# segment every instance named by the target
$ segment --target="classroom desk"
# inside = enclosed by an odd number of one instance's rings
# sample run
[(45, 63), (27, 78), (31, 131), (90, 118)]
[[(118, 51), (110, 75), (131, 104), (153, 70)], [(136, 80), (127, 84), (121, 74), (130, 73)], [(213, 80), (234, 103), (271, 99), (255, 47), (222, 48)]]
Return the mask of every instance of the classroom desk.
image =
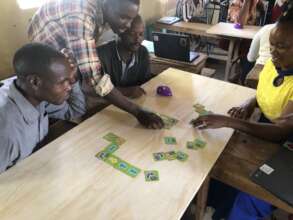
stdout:
[(246, 25), (241, 29), (236, 29), (234, 28), (234, 24), (230, 23), (227, 23), (221, 22), (206, 30), (207, 34), (218, 36), (228, 39), (229, 41), (228, 57), (227, 59), (225, 71), (225, 80), (228, 80), (230, 75), (233, 62), (235, 61), (238, 56), (238, 52), (240, 44), (240, 39), (253, 39), (256, 33), (260, 30), (261, 26), (254, 26)]
[(158, 29), (166, 29), (172, 31), (184, 33), (188, 34), (195, 35), (210, 37), (216, 37), (215, 35), (211, 35), (206, 32), (208, 29), (212, 27), (212, 25), (211, 24), (199, 23), (192, 22), (188, 22), (180, 21), (182, 22), (178, 22), (171, 25), (165, 24), (158, 22), (155, 23), (155, 28)]
[[(170, 68), (144, 85), (147, 95), (137, 100), (138, 103), (157, 112), (167, 114), (180, 120), (178, 124), (169, 130), (154, 130), (146, 129), (139, 125), (135, 118), (111, 105), (88, 119), (7, 171), (0, 175), (0, 220), (37, 219), (88, 219), (117, 219), (121, 220), (156, 219), (165, 220), (179, 219), (197, 192), (233, 133), (232, 129), (225, 128), (211, 131), (199, 131), (194, 129), (189, 125), (189, 121), (196, 116), (191, 105), (195, 103), (201, 103), (214, 112), (223, 113), (233, 106), (238, 105), (255, 94), (254, 90), (225, 82)], [(102, 138), (107, 132), (113, 132), (127, 140), (115, 154), (130, 163), (144, 170), (158, 170), (160, 174), (160, 182), (145, 182), (143, 172), (135, 178), (128, 177), (94, 156), (109, 143)], [(167, 161), (155, 162), (152, 157), (152, 153), (179, 149), (189, 154), (189, 158), (186, 162), (174, 161)], [(187, 140), (192, 140), (196, 137), (200, 137), (207, 142), (207, 146), (203, 149), (195, 151), (186, 149), (185, 145)], [(158, 97), (155, 93), (156, 87), (161, 84), (167, 84), (173, 91), (173, 97)], [(176, 136), (178, 145), (172, 147), (164, 144), (162, 138), (168, 135)]]
[(210, 178), (216, 179), (226, 184), (252, 195), (269, 203), (280, 209), (293, 214), (293, 208), (285, 202), (279, 199), (271, 193), (266, 190), (262, 187), (256, 184), (250, 179), (250, 175), (267, 160), (275, 154), (281, 146), (240, 132), (235, 132), (228, 143), (225, 149), (217, 161), (210, 174), (202, 186), (198, 194), (197, 203), (198, 201), (197, 220), (202, 218), (205, 210)]
[(234, 24), (221, 22), (215, 25), (199, 23), (187, 22), (179, 22), (171, 25), (163, 24), (157, 22), (154, 27), (157, 29), (162, 29), (189, 34), (215, 38), (227, 38), (229, 41), (229, 45), (228, 54), (225, 71), (225, 80), (228, 80), (231, 71), (232, 64), (234, 60), (237, 55), (239, 47), (239, 39), (253, 39), (254, 36), (261, 27), (257, 26), (244, 26), (244, 28), (240, 30), (233, 27)]
[(207, 55), (202, 53), (199, 53), (199, 57), (193, 61), (191, 62), (186, 62), (168, 59), (163, 58), (155, 56), (155, 54), (154, 53), (150, 53), (151, 72), (156, 75), (171, 67), (174, 68), (193, 73), (198, 74), (200, 74), (205, 65), (207, 59)]

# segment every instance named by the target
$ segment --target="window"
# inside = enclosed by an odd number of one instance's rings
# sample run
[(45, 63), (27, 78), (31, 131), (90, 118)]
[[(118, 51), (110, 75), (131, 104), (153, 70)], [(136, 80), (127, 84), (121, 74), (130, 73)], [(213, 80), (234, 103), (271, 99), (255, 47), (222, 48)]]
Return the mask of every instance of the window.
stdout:
[(42, 3), (45, 0), (17, 0), (18, 4), (21, 9), (25, 9), (36, 8), (40, 7)]

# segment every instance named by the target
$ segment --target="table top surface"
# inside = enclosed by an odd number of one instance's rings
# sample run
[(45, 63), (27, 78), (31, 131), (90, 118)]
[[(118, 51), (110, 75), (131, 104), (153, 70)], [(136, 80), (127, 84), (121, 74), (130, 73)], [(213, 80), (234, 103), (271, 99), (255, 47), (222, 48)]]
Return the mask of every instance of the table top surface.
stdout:
[[(233, 133), (232, 129), (225, 128), (213, 130), (199, 131), (191, 128), (189, 121), (198, 115), (193, 111), (192, 104), (199, 103), (205, 105), (207, 109), (217, 113), (225, 113), (233, 106), (237, 106), (247, 99), (255, 95), (255, 90), (174, 69), (168, 69), (144, 85), (147, 95), (137, 100), (140, 105), (170, 116), (179, 119), (179, 123), (169, 130), (148, 130), (139, 125), (135, 118), (113, 106), (108, 107), (82, 123), (37, 152), (2, 174), (0, 176), (0, 219), (85, 219), (169, 219), (179, 219), (197, 192)], [(115, 155), (144, 170), (158, 170), (160, 175), (160, 182), (145, 182), (143, 171), (135, 178), (128, 177), (94, 156), (109, 143), (102, 138), (107, 132), (112, 132), (128, 140), (115, 153)], [(188, 154), (189, 158), (186, 162), (174, 161), (167, 161), (155, 162), (152, 156), (154, 152), (165, 152), (172, 150), (181, 150)], [(185, 148), (186, 142), (198, 137), (206, 141), (208, 145), (203, 149), (195, 151)], [(162, 84), (169, 85), (173, 92), (173, 98), (159, 97), (155, 94), (155, 88)], [(162, 139), (166, 136), (173, 136), (177, 138), (177, 145), (172, 147), (164, 144)]]
[(227, 37), (239, 38), (248, 39), (253, 39), (253, 38), (258, 31), (259, 31), (261, 27), (259, 26), (246, 25), (242, 28), (244, 29), (238, 29), (234, 28), (234, 24), (233, 23), (229, 23), (221, 22), (217, 24), (216, 24), (209, 28), (206, 32), (209, 34), (217, 35)]
[(170, 25), (168, 24), (163, 24), (158, 22), (157, 21), (155, 25), (157, 29), (158, 28), (166, 29), (178, 32), (186, 33), (191, 34), (205, 36), (214, 36), (209, 34), (206, 31), (213, 26), (211, 24), (188, 22), (181, 21), (176, 23)]

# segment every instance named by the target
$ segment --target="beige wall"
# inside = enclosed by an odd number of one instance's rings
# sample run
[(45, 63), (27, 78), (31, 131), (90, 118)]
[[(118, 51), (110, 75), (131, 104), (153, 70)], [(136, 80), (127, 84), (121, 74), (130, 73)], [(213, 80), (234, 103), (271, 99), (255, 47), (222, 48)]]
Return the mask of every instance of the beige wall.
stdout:
[(11, 65), (11, 61), (13, 54), (17, 48), (24, 44), (27, 40), (26, 35), (26, 29), (29, 18), (33, 15), (33, 10), (21, 10), (18, 6), (16, 0), (0, 0), (0, 28), (1, 26), (0, 33), (0, 78), (6, 77), (12, 73)]
[[(21, 10), (18, 6), (16, 0), (0, 0), (0, 65), (0, 80), (12, 74), (13, 72), (11, 64), (12, 57), (17, 48), (27, 42), (26, 31), (27, 25), (30, 18), (34, 14), (35, 9), (27, 10)], [(148, 23), (154, 21), (158, 18), (171, 12), (175, 8), (175, 4), (176, 0), (141, 0), (141, 8), (140, 12), (144, 18)]]

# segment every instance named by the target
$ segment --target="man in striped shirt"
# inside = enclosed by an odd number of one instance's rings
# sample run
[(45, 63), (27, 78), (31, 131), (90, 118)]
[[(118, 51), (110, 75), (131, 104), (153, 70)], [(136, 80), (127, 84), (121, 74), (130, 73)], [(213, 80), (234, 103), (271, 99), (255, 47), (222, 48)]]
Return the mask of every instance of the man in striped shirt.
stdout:
[(45, 3), (36, 13), (33, 17), (29, 25), (28, 34), (31, 41), (41, 42), (51, 45), (61, 51), (66, 51), (68, 57), (72, 55), (78, 66), (83, 86), (82, 87), (86, 96), (93, 94), (104, 98), (111, 103), (135, 116), (140, 123), (148, 128), (163, 128), (163, 123), (160, 117), (153, 113), (147, 111), (129, 100), (125, 97), (114, 87), (108, 74), (102, 70), (96, 49), (96, 42), (105, 30), (112, 29), (114, 33), (119, 34), (124, 32), (130, 25), (133, 19), (137, 16), (140, 4), (139, 0), (52, 0)]

